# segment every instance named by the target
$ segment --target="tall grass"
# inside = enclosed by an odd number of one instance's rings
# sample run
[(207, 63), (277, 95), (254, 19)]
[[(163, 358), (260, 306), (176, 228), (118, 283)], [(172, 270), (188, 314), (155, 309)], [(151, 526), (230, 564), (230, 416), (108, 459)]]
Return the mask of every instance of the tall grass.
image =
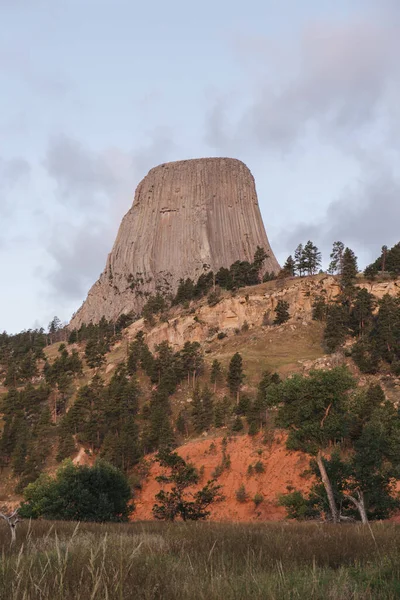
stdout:
[(394, 599), (400, 598), (400, 527), (386, 523), (373, 525), (374, 539), (369, 529), (358, 525), (333, 526), (318, 524), (234, 524), (194, 523), (189, 524), (135, 523), (124, 525), (104, 525), (38, 521), (22, 523), (17, 532), (17, 543), (10, 548), (9, 532), (5, 526), (0, 526), (0, 600), (116, 600), (131, 599), (194, 600), (269, 599), (274, 600), (307, 599), (357, 600)]

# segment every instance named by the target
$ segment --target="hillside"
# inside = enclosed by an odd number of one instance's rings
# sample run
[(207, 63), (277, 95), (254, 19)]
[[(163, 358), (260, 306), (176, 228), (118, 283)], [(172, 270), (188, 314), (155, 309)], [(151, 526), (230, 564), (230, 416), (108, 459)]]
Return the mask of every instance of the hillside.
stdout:
[[(276, 372), (282, 379), (294, 373), (306, 374), (313, 368), (326, 369), (346, 363), (363, 387), (372, 382), (380, 382), (387, 397), (396, 404), (400, 398), (400, 380), (383, 368), (376, 374), (361, 374), (347, 353), (342, 351), (328, 355), (323, 347), (324, 323), (312, 319), (313, 308), (316, 298), (324, 297), (327, 302), (334, 302), (339, 293), (339, 283), (336, 277), (319, 275), (312, 277), (277, 280), (231, 292), (223, 291), (213, 307), (204, 299), (169, 308), (160, 316), (155, 315), (153, 323), (140, 319), (123, 329), (112, 342), (103, 362), (93, 369), (89, 367), (85, 352), (88, 342), (73, 342), (60, 352), (60, 340), (44, 348), (44, 359), (38, 361), (39, 372), (30, 380), (37, 387), (49, 380), (49, 366), (54, 365), (66, 351), (71, 358), (73, 351), (82, 362), (82, 371), (72, 375), (64, 393), (58, 383), (50, 387), (42, 411), (48, 406), (50, 421), (44, 427), (48, 449), (42, 460), (42, 468), (50, 472), (57, 468), (60, 443), (67, 444), (64, 456), (70, 456), (77, 462), (91, 463), (99, 453), (118, 461), (112, 441), (103, 433), (104, 442), (96, 450), (96, 442), (89, 442), (87, 426), (94, 423), (82, 407), (78, 413), (75, 406), (83, 406), (82, 388), (86, 385), (93, 386), (95, 374), (104, 381), (105, 391), (100, 417), (108, 419), (113, 402), (111, 392), (117, 384), (122, 386), (119, 370), (129, 357), (142, 331), (145, 346), (156, 356), (160, 345), (168, 343), (170, 357), (181, 356), (185, 344), (198, 342), (204, 365), (195, 375), (190, 372), (177, 381), (169, 398), (160, 398), (160, 417), (151, 417), (157, 395), (157, 379), (149, 375), (142, 363), (133, 372), (137, 382), (134, 434), (139, 448), (144, 446), (144, 457), (132, 458), (132, 466), (128, 469), (133, 484), (136, 488), (136, 509), (134, 519), (151, 519), (151, 510), (158, 487), (154, 480), (159, 468), (150, 461), (158, 442), (151, 441), (151, 427), (161, 427), (163, 420), (168, 421), (179, 453), (202, 470), (202, 480), (206, 481), (223, 461), (223, 452), (230, 456), (230, 465), (218, 475), (226, 500), (212, 508), (212, 518), (219, 520), (283, 519), (284, 510), (277, 506), (277, 495), (285, 493), (288, 486), (307, 491), (311, 481), (302, 475), (308, 464), (307, 456), (286, 451), (284, 433), (271, 428), (274, 422), (263, 424), (260, 434), (249, 436), (245, 408), (238, 408), (227, 387), (226, 376), (231, 358), (237, 351), (242, 356), (245, 377), (241, 390), (241, 401), (252, 404), (255, 400), (263, 371)], [(213, 392), (214, 385), (210, 381), (213, 363), (217, 360), (222, 366), (222, 376), (215, 386), (212, 402), (215, 411), (224, 407), (224, 418), (216, 427), (215, 414), (203, 431), (198, 431), (192, 416), (196, 393), (194, 383), (202, 391), (207, 384)], [(21, 497), (18, 483), (29, 463), (29, 450), (25, 452), (20, 471), (16, 471), (15, 451), (10, 461), (4, 460), (0, 485), (0, 502), (14, 503)], [(397, 298), (400, 288), (398, 282), (390, 280), (371, 282), (359, 280), (356, 287), (366, 289), (379, 300), (387, 294)], [(273, 325), (274, 312), (280, 299), (289, 303), (290, 319), (282, 325)], [(245, 502), (239, 502), (235, 494), (243, 483), (248, 497)], [(73, 439), (64, 431), (73, 414), (75, 420)], [(261, 461), (263, 472), (249, 474), (247, 467)], [(236, 420), (242, 421), (243, 431), (232, 431)], [(256, 507), (253, 497), (260, 493), (264, 500)], [(4, 410), (3, 434), (8, 426), (7, 414)], [(8, 388), (1, 387), (0, 391), (4, 399)]]

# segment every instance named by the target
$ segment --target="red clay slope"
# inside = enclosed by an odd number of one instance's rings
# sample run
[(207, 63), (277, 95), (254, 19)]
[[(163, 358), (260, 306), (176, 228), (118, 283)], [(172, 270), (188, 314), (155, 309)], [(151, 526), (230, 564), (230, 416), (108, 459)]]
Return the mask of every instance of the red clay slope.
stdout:
[[(309, 458), (300, 452), (287, 452), (283, 435), (275, 435), (275, 440), (268, 444), (263, 443), (262, 436), (251, 437), (246, 435), (229, 438), (225, 453), (230, 456), (231, 466), (220, 475), (217, 482), (223, 486), (222, 492), (225, 497), (223, 501), (212, 506), (210, 519), (217, 521), (233, 521), (282, 520), (285, 516), (285, 510), (276, 503), (278, 495), (287, 492), (287, 486), (306, 491), (310, 488), (312, 480), (301, 475), (308, 468)], [(215, 468), (222, 463), (223, 437), (211, 437), (190, 442), (176, 449), (185, 460), (191, 461), (198, 469), (205, 468), (201, 483), (203, 485), (210, 479)], [(152, 507), (155, 502), (154, 498), (161, 486), (154, 480), (162, 471), (158, 464), (152, 464), (150, 472), (135, 500), (136, 508), (132, 520), (145, 520), (152, 519)], [(248, 476), (248, 466), (253, 465), (261, 460), (265, 471)], [(236, 497), (236, 492), (242, 483), (248, 495), (247, 501), (239, 502)], [(257, 508), (253, 500), (256, 493), (263, 494), (263, 501)]]

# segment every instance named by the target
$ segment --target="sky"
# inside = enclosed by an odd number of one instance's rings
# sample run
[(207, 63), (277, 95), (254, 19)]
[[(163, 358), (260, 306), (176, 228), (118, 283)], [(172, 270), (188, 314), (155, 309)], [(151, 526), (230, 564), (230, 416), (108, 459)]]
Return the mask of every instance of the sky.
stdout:
[(208, 156), (231, 156), (245, 161), (255, 177), (261, 211), (272, 248), (281, 264), (299, 243), (311, 239), (322, 251), (326, 265), (333, 242), (339, 239), (355, 251), (361, 268), (377, 257), (383, 244), (391, 246), (400, 240), (400, 70), (397, 63), (400, 52), (400, 2), (393, 0), (204, 0), (200, 4), (181, 0), (57, 0), (0, 0), (0, 331), (14, 332), (48, 324), (54, 315), (68, 321), (102, 271), (123, 215), (130, 209), (137, 184), (153, 166), (167, 161)]

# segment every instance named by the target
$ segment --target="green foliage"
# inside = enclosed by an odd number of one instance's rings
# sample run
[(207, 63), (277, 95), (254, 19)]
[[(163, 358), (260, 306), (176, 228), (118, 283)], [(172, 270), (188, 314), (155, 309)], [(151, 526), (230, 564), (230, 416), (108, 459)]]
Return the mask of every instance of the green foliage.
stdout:
[(284, 265), (280, 274), (281, 276), (285, 276), (290, 277), (295, 276), (296, 269), (296, 265), (295, 261), (291, 255), (289, 255)]
[(217, 290), (215, 291), (210, 292), (207, 298), (208, 305), (211, 307), (216, 306), (219, 302), (221, 298), (220, 292)]
[(254, 467), (254, 471), (258, 474), (264, 473), (265, 472), (265, 468), (263, 462), (259, 460), (255, 463)]
[(274, 325), (279, 325), (284, 323), (288, 321), (290, 317), (289, 310), (289, 303), (283, 300), (278, 300), (277, 306), (276, 306), (275, 310), (275, 314)]
[(156, 519), (172, 521), (180, 517), (183, 521), (192, 520), (205, 520), (210, 514), (209, 506), (222, 499), (220, 491), (222, 486), (216, 484), (215, 480), (209, 480), (205, 486), (196, 492), (191, 492), (187, 489), (199, 483), (199, 473), (193, 465), (186, 462), (175, 452), (166, 449), (159, 452), (156, 458), (161, 467), (168, 470), (168, 474), (160, 475), (155, 479), (162, 485), (171, 485), (170, 491), (161, 490), (155, 497), (156, 502), (153, 508), (153, 514)]
[(236, 433), (243, 431), (244, 427), (243, 422), (240, 416), (236, 416), (236, 417), (232, 425), (232, 431)]
[(194, 299), (195, 285), (192, 279), (188, 278), (185, 280), (180, 278), (178, 287), (177, 292), (172, 302), (173, 305), (182, 304), (187, 301)]
[(385, 245), (382, 249), (381, 256), (365, 269), (364, 273), (366, 277), (373, 278), (381, 271), (390, 272), (394, 277), (398, 277), (400, 273), (400, 242), (394, 245), (389, 251)]
[(165, 299), (163, 295), (159, 292), (155, 295), (150, 295), (147, 300), (147, 301), (142, 310), (142, 316), (146, 323), (154, 326), (154, 315), (160, 314), (167, 308), (167, 304)]
[(329, 353), (335, 352), (344, 342), (349, 331), (349, 315), (347, 307), (342, 304), (330, 304), (327, 309), (326, 326), (324, 332), (324, 346)]
[(328, 371), (311, 371), (308, 377), (297, 375), (292, 376), (271, 389), (271, 400), (279, 407), (277, 419), (277, 425), (288, 430), (288, 448), (295, 450), (301, 450), (307, 453), (314, 454), (331, 443), (337, 442), (348, 434), (349, 426), (349, 417), (346, 411), (348, 392), (355, 387), (355, 382), (348, 370), (343, 367), (338, 367)]
[(236, 500), (241, 503), (245, 503), (248, 499), (248, 494), (245, 488), (244, 484), (241, 484), (236, 492), (235, 491)]
[(357, 276), (358, 271), (357, 262), (357, 258), (352, 250), (346, 247), (343, 253), (342, 261), (341, 276), (341, 283), (342, 293), (345, 298), (351, 298), (354, 294), (354, 283)]
[(51, 437), (51, 421), (48, 406), (50, 387), (42, 385), (36, 388), (29, 384), (22, 390), (11, 389), (2, 399), (2, 409), (4, 426), (0, 440), (0, 457), (2, 466), (12, 465), (14, 474), (21, 477), (23, 481), (31, 481), (37, 477), (44, 464), (50, 449)]
[(216, 390), (217, 386), (222, 380), (222, 367), (220, 362), (216, 359), (214, 359), (212, 364), (210, 376), (210, 381), (214, 386), (214, 393)]
[(232, 357), (229, 365), (227, 377), (227, 383), (231, 394), (239, 397), (239, 392), (244, 379), (245, 378), (243, 370), (243, 363), (241, 355), (237, 352)]
[(54, 479), (43, 473), (34, 483), (29, 484), (24, 491), (24, 500), (19, 510), (19, 514), (24, 518), (31, 518), (35, 519), (40, 517), (48, 519), (103, 522), (110, 521), (127, 521), (132, 508), (128, 503), (131, 498), (131, 493), (129, 485), (124, 475), (114, 467), (103, 461), (97, 461), (93, 467), (83, 466), (76, 466), (70, 461), (66, 461), (58, 471)]
[(262, 494), (258, 492), (257, 492), (253, 498), (253, 501), (255, 505), (255, 507), (257, 507), (263, 502), (264, 498)]
[(201, 390), (199, 386), (196, 386), (193, 394), (192, 407), (191, 413), (193, 426), (195, 433), (201, 433), (210, 428), (214, 420), (214, 409), (213, 396), (207, 385)]
[(323, 296), (316, 296), (313, 301), (312, 308), (312, 319), (319, 321), (325, 321), (327, 316), (328, 308), (325, 297)]
[(353, 332), (353, 334), (359, 337), (363, 337), (371, 327), (373, 320), (373, 315), (376, 304), (375, 297), (363, 288), (358, 290), (355, 296), (354, 302), (350, 314), (350, 328)]
[(311, 505), (309, 499), (303, 495), (301, 491), (295, 490), (286, 494), (280, 495), (278, 500), (278, 504), (286, 509), (288, 519), (304, 520), (313, 519), (320, 516), (321, 511)]
[(108, 348), (105, 342), (101, 340), (97, 340), (93, 338), (88, 340), (85, 349), (85, 358), (87, 363), (89, 367), (94, 368), (99, 368), (106, 360), (105, 356), (108, 350)]
[(343, 255), (345, 247), (343, 243), (339, 241), (334, 242), (332, 251), (330, 255), (331, 261), (328, 268), (328, 273), (333, 274), (342, 273), (343, 265)]
[(302, 256), (301, 261), (302, 269), (309, 275), (314, 275), (318, 270), (321, 264), (321, 253), (315, 245), (309, 240), (304, 247)]

